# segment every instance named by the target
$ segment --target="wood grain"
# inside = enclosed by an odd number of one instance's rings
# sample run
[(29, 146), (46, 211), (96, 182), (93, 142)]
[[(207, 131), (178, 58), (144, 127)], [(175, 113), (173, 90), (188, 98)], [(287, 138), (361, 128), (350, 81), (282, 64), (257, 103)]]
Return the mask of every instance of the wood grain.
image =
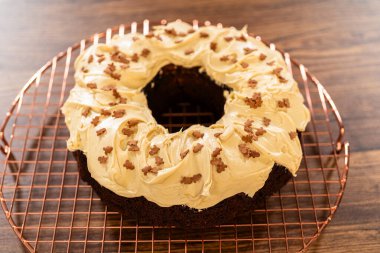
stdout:
[[(375, 0), (362, 1), (346, 0), (324, 1), (278, 0), (270, 1), (260, 0), (255, 2), (236, 0), (171, 1), (165, 0), (153, 1), (68, 1), (20, 1), (2, 0), (0, 8), (0, 31), (3, 36), (0, 42), (0, 112), (3, 116), (18, 91), (33, 73), (49, 59), (61, 50), (85, 37), (114, 25), (147, 18), (152, 20), (181, 18), (185, 20), (200, 19), (240, 27), (247, 23), (251, 30), (289, 52), (295, 58), (306, 65), (323, 83), (339, 108), (347, 130), (347, 139), (351, 142), (352, 160), (346, 192), (340, 207), (332, 222), (310, 249), (310, 252), (380, 252), (380, 246), (380, 159), (380, 28), (380, 2)], [(17, 238), (13, 233), (3, 215), (0, 215), (0, 252), (22, 252), (23, 250)]]

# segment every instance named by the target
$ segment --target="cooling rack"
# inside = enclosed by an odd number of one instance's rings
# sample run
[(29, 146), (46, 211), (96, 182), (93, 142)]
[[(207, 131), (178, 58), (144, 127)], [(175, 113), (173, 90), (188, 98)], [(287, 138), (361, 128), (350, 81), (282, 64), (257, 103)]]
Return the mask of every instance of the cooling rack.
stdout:
[[(33, 75), (17, 96), (11, 106), (0, 129), (1, 149), (2, 153), (0, 175), (0, 202), (11, 227), (27, 250), (31, 252), (223, 252), (305, 252), (311, 243), (315, 241), (334, 216), (344, 193), (349, 166), (349, 143), (344, 141), (344, 127), (339, 113), (330, 96), (318, 80), (302, 65), (291, 59), (288, 53), (280, 51), (306, 99), (306, 103), (311, 113), (311, 122), (300, 138), (303, 151), (303, 159), (297, 176), (291, 180), (278, 192), (268, 198), (263, 209), (256, 210), (243, 216), (234, 224), (227, 224), (210, 228), (188, 229), (173, 227), (155, 227), (121, 215), (103, 205), (93, 189), (79, 178), (74, 157), (66, 148), (68, 133), (60, 109), (74, 84), (73, 75), (73, 60), (88, 46), (98, 43), (108, 43), (113, 34), (135, 33), (139, 27), (146, 34), (149, 30), (149, 21), (145, 20), (142, 24), (133, 23), (112, 28), (81, 41), (56, 56)], [(203, 111), (201, 107), (184, 103), (170, 109), (164, 116), (166, 120), (164, 125), (172, 131), (189, 124), (206, 123), (213, 120), (212, 113)], [(199, 21), (193, 20), (193, 25), (196, 30)], [(275, 44), (266, 43), (274, 51)], [(207, 20), (204, 25), (211, 25)]]

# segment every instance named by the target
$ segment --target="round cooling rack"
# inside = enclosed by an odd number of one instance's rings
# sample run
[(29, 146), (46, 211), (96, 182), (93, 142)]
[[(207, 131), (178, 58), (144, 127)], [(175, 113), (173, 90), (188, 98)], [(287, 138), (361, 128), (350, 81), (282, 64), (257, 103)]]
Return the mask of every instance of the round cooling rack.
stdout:
[[(349, 144), (343, 140), (344, 130), (341, 118), (331, 98), (318, 80), (302, 65), (291, 59), (288, 53), (282, 52), (289, 69), (298, 82), (311, 114), (311, 121), (300, 137), (303, 150), (303, 159), (297, 176), (288, 182), (279, 192), (268, 198), (264, 208), (248, 213), (234, 224), (227, 224), (209, 228), (197, 229), (170, 227), (155, 227), (121, 215), (103, 205), (93, 189), (79, 178), (75, 159), (66, 148), (66, 141), (69, 135), (60, 109), (74, 84), (73, 61), (84, 49), (92, 44), (109, 42), (113, 34), (135, 33), (140, 25), (135, 22), (129, 25), (122, 25), (98, 34), (75, 45), (60, 53), (34, 74), (15, 99), (0, 129), (2, 164), (0, 171), (0, 201), (6, 217), (12, 228), (27, 250), (33, 252), (231, 252), (304, 252), (318, 237), (333, 217), (339, 205), (345, 188), (349, 164)], [(167, 119), (165, 126), (174, 131), (189, 124), (201, 123), (206, 124), (212, 120), (212, 113), (203, 111), (199, 106), (183, 103), (170, 109), (163, 117)], [(145, 20), (141, 26), (144, 35), (149, 32), (149, 21)], [(275, 44), (268, 43), (269, 47), (275, 51)], [(194, 28), (198, 29), (198, 21), (193, 21)]]

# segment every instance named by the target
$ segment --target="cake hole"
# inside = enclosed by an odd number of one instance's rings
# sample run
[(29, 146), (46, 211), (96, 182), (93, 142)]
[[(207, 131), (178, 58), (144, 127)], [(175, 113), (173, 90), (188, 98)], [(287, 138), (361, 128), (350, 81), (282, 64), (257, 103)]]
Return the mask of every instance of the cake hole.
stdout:
[(224, 110), (225, 98), (223, 94), (225, 90), (231, 89), (217, 85), (204, 73), (200, 73), (198, 68), (186, 68), (170, 64), (164, 67), (144, 89), (145, 94), (147, 95), (148, 105), (157, 122), (167, 128), (172, 133), (189, 127), (196, 124), (200, 124), (206, 126), (212, 125), (223, 116)]

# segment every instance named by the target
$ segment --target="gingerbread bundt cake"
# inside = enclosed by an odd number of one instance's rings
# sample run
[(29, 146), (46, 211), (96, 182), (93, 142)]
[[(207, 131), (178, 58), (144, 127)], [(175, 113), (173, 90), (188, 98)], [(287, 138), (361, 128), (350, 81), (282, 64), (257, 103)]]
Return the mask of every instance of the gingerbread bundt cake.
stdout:
[[(280, 53), (270, 49), (259, 40), (249, 35), (245, 28), (238, 30), (232, 27), (209, 26), (194, 27), (180, 20), (156, 27), (148, 34), (132, 33), (114, 36), (108, 44), (97, 44), (89, 47), (75, 60), (75, 85), (62, 109), (70, 135), (67, 145), (68, 149), (74, 152), (82, 178), (91, 184), (105, 203), (126, 214), (161, 225), (212, 225), (230, 221), (238, 215), (260, 206), (266, 196), (277, 190), (296, 174), (302, 158), (302, 152), (297, 133), (304, 130), (310, 118), (309, 111), (304, 105), (302, 96)], [(222, 117), (209, 127), (198, 124), (172, 133), (156, 121), (166, 108), (180, 101), (183, 97), (204, 105)]]

